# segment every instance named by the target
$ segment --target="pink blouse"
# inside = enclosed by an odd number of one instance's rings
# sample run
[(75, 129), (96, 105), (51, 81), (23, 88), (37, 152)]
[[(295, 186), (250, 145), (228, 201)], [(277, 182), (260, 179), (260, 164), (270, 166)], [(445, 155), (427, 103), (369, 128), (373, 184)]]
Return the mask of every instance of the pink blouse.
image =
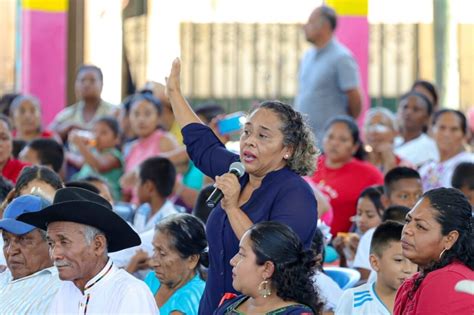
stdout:
[(161, 130), (157, 130), (146, 138), (140, 138), (136, 140), (132, 143), (128, 153), (126, 153), (125, 160), (125, 171), (126, 173), (131, 171), (141, 163), (145, 160), (151, 157), (158, 156), (160, 153), (160, 142), (161, 138), (165, 135), (165, 131)]

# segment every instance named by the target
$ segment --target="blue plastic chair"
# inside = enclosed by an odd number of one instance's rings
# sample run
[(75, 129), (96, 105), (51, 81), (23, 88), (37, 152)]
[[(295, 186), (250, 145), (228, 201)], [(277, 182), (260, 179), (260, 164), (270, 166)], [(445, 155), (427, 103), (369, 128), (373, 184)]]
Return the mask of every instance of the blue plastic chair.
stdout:
[(360, 279), (360, 275), (359, 271), (350, 268), (340, 267), (335, 267), (329, 266), (331, 267), (324, 267), (324, 272), (338, 284), (340, 288), (344, 290), (353, 287)]

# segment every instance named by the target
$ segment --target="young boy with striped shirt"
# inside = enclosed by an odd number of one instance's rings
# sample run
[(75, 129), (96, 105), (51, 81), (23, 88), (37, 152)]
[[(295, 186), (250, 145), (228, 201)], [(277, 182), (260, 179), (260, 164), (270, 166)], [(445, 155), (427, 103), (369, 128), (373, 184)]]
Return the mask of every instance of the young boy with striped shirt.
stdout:
[(396, 292), (404, 280), (408, 278), (417, 271), (417, 266), (402, 255), (402, 249), (400, 240), (402, 232), (403, 225), (397, 222), (391, 221), (386, 221), (376, 228), (372, 240), (370, 250), (370, 259), (371, 267), (377, 272), (377, 280), (371, 283), (367, 283), (358, 287), (346, 290), (343, 294), (335, 311), (335, 315), (358, 314), (379, 314), (388, 315), (392, 314)]

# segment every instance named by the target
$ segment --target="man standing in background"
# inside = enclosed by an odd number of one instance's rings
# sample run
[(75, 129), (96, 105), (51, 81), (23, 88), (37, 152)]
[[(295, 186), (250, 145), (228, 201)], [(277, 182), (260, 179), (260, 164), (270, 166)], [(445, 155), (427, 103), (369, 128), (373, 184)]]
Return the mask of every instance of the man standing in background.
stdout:
[(326, 6), (322, 6), (315, 9), (304, 26), (304, 30), (307, 41), (314, 45), (305, 54), (300, 64), (299, 75), (299, 87), (295, 102), (296, 109), (308, 116), (310, 124), (316, 136), (319, 146), (321, 146), (325, 123), (334, 116), (344, 114), (357, 118), (361, 112), (362, 98), (360, 91), (360, 76), (358, 66), (351, 52), (333, 36), (337, 25), (337, 19), (335, 11), (331, 8)]

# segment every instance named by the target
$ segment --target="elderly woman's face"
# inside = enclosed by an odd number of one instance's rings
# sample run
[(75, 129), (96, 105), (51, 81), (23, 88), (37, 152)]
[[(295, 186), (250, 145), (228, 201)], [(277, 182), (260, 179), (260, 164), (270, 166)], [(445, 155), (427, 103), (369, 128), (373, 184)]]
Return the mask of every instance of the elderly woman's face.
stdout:
[(57, 267), (60, 280), (72, 281), (77, 285), (79, 284), (83, 286), (91, 279), (95, 276), (98, 260), (98, 254), (94, 242), (88, 244), (85, 237), (84, 229), (84, 225), (72, 222), (65, 222), (59, 221), (48, 224), (47, 238), (50, 249), (50, 254), (55, 266)]
[(154, 269), (156, 277), (159, 279), (160, 283), (165, 285), (170, 288), (174, 288), (179, 285), (183, 285), (189, 281), (195, 274), (195, 270), (198, 260), (198, 256), (193, 256), (186, 258), (182, 258), (179, 253), (174, 247), (172, 243), (172, 237), (168, 233), (164, 233), (157, 231), (154, 236), (152, 244), (154, 249), (154, 253), (152, 259), (152, 268)]
[(249, 232), (246, 232), (242, 238), (239, 245), (239, 251), (230, 261), (231, 266), (233, 267), (232, 272), (233, 281), (232, 284), (233, 288), (243, 294), (255, 297), (258, 293), (258, 287), (263, 279), (263, 272), (266, 266), (259, 266), (256, 262), (256, 256), (251, 246), (251, 241), (249, 236)]
[(441, 226), (436, 220), (436, 215), (437, 211), (433, 209), (428, 198), (422, 198), (406, 216), (406, 222), (404, 226), (401, 239), (402, 243), (403, 255), (421, 267), (425, 266), (434, 261), (438, 260), (440, 255), (444, 248), (444, 237), (441, 232)]
[(393, 141), (396, 133), (394, 129), (391, 121), (388, 117), (381, 113), (375, 113), (366, 123), (366, 127), (365, 132), (367, 144), (371, 146), (373, 150), (377, 151), (384, 144), (392, 145)]
[(7, 123), (1, 120), (0, 121), (0, 167), (2, 167), (2, 164), (6, 162), (10, 157), (12, 153), (12, 137), (11, 132), (8, 128)]
[(240, 138), (240, 158), (245, 167), (247, 173), (257, 176), (264, 176), (270, 172), (283, 168), (286, 164), (287, 155), (291, 153), (289, 149), (283, 145), (283, 135), (280, 130), (281, 126), (281, 121), (276, 113), (269, 109), (261, 108), (253, 112), (247, 120)]
[(37, 132), (39, 129), (41, 124), (40, 117), (41, 116), (39, 107), (32, 100), (28, 99), (24, 99), (17, 107), (13, 112), (13, 119), (14, 125), (16, 129), (22, 131), (20, 132), (26, 133)]
[(440, 151), (449, 152), (455, 154), (462, 150), (463, 145), (465, 138), (461, 125), (461, 120), (455, 113), (447, 112), (438, 117), (435, 125), (433, 127), (433, 136)]

